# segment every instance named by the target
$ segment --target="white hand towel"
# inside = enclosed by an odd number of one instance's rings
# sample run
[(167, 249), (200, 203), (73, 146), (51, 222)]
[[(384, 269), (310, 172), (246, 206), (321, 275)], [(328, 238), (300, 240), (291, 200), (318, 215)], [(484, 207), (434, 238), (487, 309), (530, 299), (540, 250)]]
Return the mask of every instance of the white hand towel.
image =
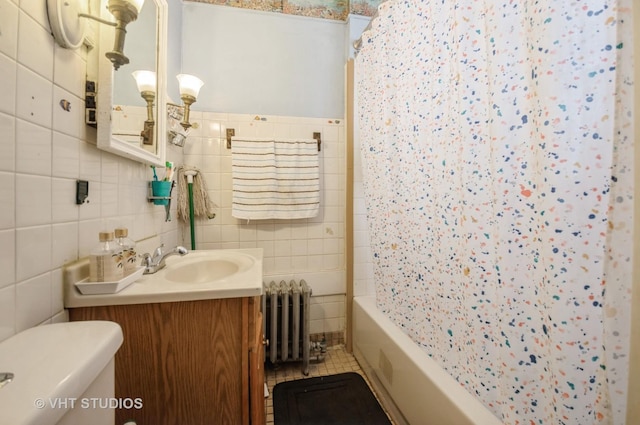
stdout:
[(298, 219), (314, 217), (318, 214), (320, 199), (320, 184), (318, 146), (316, 139), (297, 139), (277, 140), (261, 138), (245, 138), (237, 137), (232, 139), (232, 177), (233, 183), (232, 216), (241, 219)]

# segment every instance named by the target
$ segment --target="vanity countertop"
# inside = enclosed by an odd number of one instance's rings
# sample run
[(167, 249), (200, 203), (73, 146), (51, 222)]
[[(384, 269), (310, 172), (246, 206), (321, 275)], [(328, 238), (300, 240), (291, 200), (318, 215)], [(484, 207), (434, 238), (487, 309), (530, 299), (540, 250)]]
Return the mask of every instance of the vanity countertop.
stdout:
[(81, 259), (64, 267), (64, 308), (173, 302), (260, 296), (263, 291), (263, 251), (260, 247), (248, 249), (193, 250), (183, 257), (173, 256), (166, 258), (166, 267), (153, 274), (143, 275), (130, 285), (116, 293), (93, 295), (82, 295), (75, 284), (86, 279), (89, 273), (89, 258)]

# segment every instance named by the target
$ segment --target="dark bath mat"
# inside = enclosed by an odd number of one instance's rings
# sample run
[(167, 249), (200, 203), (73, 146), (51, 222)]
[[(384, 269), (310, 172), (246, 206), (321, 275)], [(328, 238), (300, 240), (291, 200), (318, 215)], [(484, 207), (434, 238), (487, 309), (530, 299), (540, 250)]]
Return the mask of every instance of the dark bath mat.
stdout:
[(392, 425), (362, 376), (353, 372), (345, 373), (321, 377), (317, 377), (279, 383), (273, 388), (274, 419), (275, 425)]

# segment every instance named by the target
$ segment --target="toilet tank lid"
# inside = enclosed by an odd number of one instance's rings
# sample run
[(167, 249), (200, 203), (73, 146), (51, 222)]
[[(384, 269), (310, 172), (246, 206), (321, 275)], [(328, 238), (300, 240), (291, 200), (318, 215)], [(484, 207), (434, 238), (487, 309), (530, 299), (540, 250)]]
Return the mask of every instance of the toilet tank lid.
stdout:
[(79, 398), (115, 355), (123, 340), (122, 330), (117, 323), (105, 321), (85, 321), (50, 324), (31, 328), (17, 334), (0, 343), (0, 373), (8, 372), (14, 375), (13, 381), (0, 389), (0, 424), (55, 424), (72, 406), (70, 400)]

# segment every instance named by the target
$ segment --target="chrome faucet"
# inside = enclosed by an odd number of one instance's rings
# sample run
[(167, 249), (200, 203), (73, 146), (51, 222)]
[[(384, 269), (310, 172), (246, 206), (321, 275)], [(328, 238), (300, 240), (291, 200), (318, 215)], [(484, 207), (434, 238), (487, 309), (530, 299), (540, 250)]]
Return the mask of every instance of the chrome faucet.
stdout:
[(183, 256), (187, 254), (188, 250), (182, 246), (178, 246), (169, 251), (165, 251), (163, 244), (154, 250), (153, 255), (146, 253), (142, 254), (142, 264), (145, 268), (143, 274), (151, 274), (155, 273), (165, 267), (165, 259), (170, 256), (174, 255), (178, 255)]

